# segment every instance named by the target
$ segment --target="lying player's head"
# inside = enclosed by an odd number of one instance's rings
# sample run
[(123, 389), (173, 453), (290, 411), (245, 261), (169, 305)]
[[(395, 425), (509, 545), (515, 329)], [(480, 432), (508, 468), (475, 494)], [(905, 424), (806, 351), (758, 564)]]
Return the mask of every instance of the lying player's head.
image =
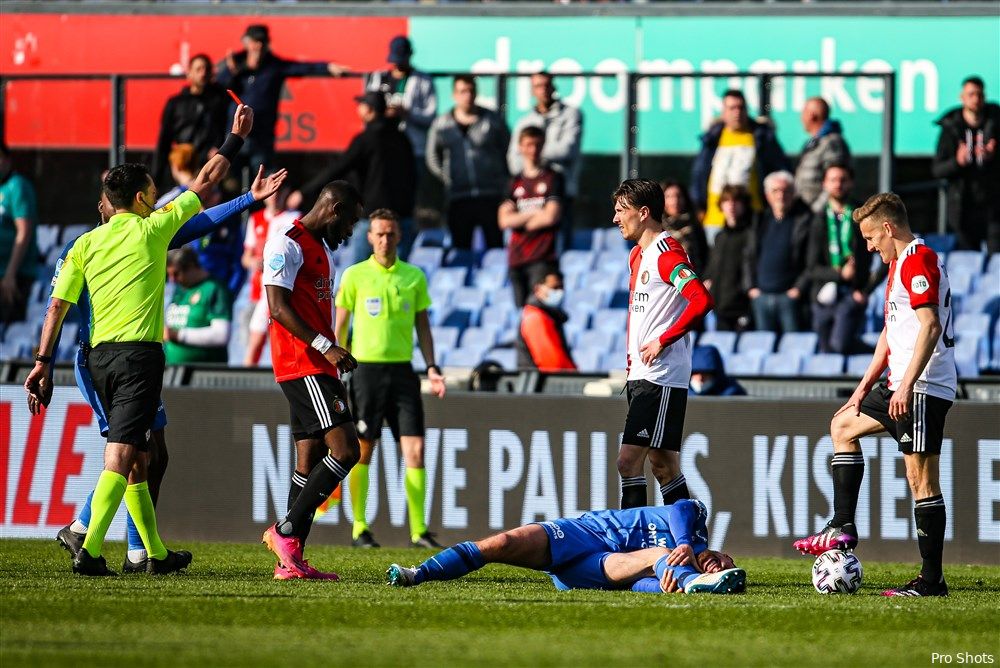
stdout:
[(877, 251), (886, 264), (897, 258), (897, 252), (894, 239), (911, 237), (906, 208), (900, 197), (894, 193), (887, 192), (877, 194), (871, 197), (860, 207), (854, 210), (852, 215), (854, 222), (858, 224), (862, 236), (866, 241), (869, 252)]
[(712, 550), (705, 550), (698, 555), (697, 558), (702, 571), (706, 573), (713, 573), (736, 567), (731, 555)]
[(156, 187), (145, 165), (137, 163), (126, 163), (110, 169), (103, 181), (103, 189), (111, 205), (117, 210), (127, 210), (142, 216), (148, 216), (154, 209), (156, 198)]
[(354, 186), (347, 181), (339, 180), (327, 184), (321, 191), (313, 210), (324, 225), (324, 236), (330, 248), (334, 249), (350, 237), (354, 226), (363, 214), (360, 194)]
[(619, 228), (626, 240), (637, 241), (647, 225), (651, 220), (654, 225), (659, 226), (664, 210), (664, 201), (663, 192), (657, 182), (646, 179), (630, 179), (621, 183), (612, 196), (615, 214), (613, 221)]
[(401, 230), (398, 215), (392, 210), (385, 208), (379, 208), (369, 215), (370, 225), (367, 238), (377, 257), (384, 258), (395, 258), (398, 246), (401, 239)]

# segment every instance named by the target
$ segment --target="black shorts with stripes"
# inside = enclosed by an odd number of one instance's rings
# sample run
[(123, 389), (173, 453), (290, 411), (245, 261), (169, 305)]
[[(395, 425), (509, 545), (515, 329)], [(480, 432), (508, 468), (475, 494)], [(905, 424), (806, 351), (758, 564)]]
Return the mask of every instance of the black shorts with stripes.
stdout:
[(953, 402), (923, 393), (914, 392), (908, 412), (900, 420), (894, 420), (888, 415), (889, 403), (894, 394), (884, 382), (875, 386), (862, 403), (861, 409), (862, 413), (877, 420), (899, 444), (899, 451), (905, 454), (919, 453), (939, 456), (942, 446), (945, 418)]
[(683, 388), (661, 386), (645, 380), (627, 381), (626, 392), (629, 406), (623, 436), (623, 444), (662, 449), (678, 452), (681, 448), (688, 390)]
[(330, 430), (346, 422), (354, 422), (348, 406), (346, 388), (339, 379), (323, 374), (318, 374), (278, 383), (290, 405), (290, 424), (293, 437), (296, 441), (312, 438), (321, 438)]

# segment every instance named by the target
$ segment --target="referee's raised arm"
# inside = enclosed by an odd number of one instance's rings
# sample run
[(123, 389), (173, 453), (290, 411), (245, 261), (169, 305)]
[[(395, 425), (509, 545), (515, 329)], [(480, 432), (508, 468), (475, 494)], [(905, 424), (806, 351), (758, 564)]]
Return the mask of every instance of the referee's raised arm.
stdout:
[(215, 155), (204, 166), (194, 180), (189, 185), (188, 190), (196, 194), (203, 203), (210, 193), (222, 180), (226, 175), (231, 163), (242, 147), (253, 126), (253, 109), (246, 105), (241, 104), (236, 107), (231, 133)]

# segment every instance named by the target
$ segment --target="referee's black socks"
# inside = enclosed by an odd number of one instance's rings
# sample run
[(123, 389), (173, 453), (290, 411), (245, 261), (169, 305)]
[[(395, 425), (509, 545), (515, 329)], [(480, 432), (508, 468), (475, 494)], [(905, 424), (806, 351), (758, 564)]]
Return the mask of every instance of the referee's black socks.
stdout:
[(946, 509), (943, 497), (941, 494), (914, 501), (914, 512), (919, 549), (922, 559), (921, 575), (925, 581), (934, 584), (940, 583), (943, 577), (942, 566), (943, 547), (946, 527)]
[(294, 535), (301, 538), (308, 533), (308, 529), (317, 508), (334, 490), (347, 475), (352, 465), (339, 462), (328, 454), (314, 467), (284, 518), (277, 526), (277, 531), (284, 536)]

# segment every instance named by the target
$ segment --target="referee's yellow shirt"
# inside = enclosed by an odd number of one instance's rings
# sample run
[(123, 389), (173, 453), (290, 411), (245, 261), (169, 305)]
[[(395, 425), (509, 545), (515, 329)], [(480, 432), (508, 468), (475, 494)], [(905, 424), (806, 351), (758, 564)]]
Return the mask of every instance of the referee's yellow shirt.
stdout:
[(83, 235), (78, 239), (57, 271), (52, 297), (76, 304), (85, 284), (89, 291), (92, 311), (91, 344), (134, 342), (162, 342), (164, 323), (164, 292), (166, 277), (166, 256), (170, 241), (183, 224), (201, 210), (201, 202), (195, 193), (187, 191), (146, 218), (130, 213), (115, 214), (106, 223)]
[(336, 306), (353, 312), (352, 355), (360, 362), (379, 363), (410, 362), (413, 354), (413, 334), (416, 314), (427, 309), (431, 304), (425, 273), (417, 266), (398, 260), (389, 268), (384, 267), (373, 257), (354, 265), (345, 270), (336, 299)]

